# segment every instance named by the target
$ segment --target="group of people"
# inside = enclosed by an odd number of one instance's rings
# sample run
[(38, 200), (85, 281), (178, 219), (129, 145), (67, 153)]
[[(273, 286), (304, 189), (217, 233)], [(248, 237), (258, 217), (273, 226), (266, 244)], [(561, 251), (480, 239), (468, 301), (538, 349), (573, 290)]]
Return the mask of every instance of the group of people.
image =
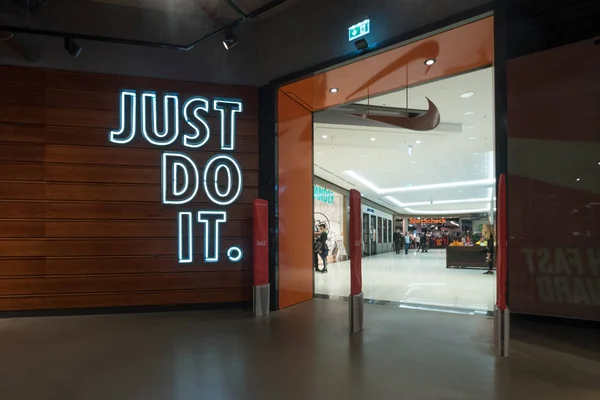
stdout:
[[(394, 246), (396, 254), (400, 254), (401, 247), (407, 255), (411, 246), (416, 248), (416, 252), (428, 252), (429, 247), (437, 247), (436, 244), (441, 234), (448, 246), (469, 246), (472, 242), (471, 236), (468, 231), (464, 234), (454, 233), (451, 243), (449, 233), (441, 233), (436, 237), (435, 233), (430, 232), (416, 233), (412, 234), (408, 232), (402, 233), (398, 228), (393, 235)], [(484, 225), (482, 231), (481, 238), (475, 244), (483, 247), (486, 254), (486, 263), (489, 269), (483, 274), (493, 274), (494, 236), (490, 225)]]
[(412, 234), (408, 232), (402, 233), (398, 228), (393, 235), (394, 246), (396, 254), (400, 254), (401, 248), (404, 248), (406, 255), (411, 247), (411, 246), (417, 249), (417, 252), (428, 252), (430, 239), (430, 234), (423, 233), (421, 234)]

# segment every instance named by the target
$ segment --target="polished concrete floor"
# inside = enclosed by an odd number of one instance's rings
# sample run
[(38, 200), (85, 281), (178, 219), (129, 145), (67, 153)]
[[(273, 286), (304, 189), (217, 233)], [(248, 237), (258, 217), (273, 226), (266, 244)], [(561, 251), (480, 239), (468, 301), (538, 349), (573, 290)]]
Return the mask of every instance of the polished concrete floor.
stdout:
[(365, 305), (365, 331), (353, 336), (348, 334), (348, 304), (342, 301), (314, 300), (254, 320), (246, 311), (236, 310), (94, 316), (0, 319), (0, 400), (155, 400), (288, 399), (292, 400), (347, 399), (461, 399), (493, 399), (600, 400), (600, 363), (515, 341), (510, 359), (496, 359), (492, 344), (492, 321), (484, 317), (407, 310), (384, 306)]
[[(398, 255), (392, 252), (362, 258), (363, 284), (364, 298), (400, 302), (407, 304), (433, 306), (464, 310), (493, 311), (496, 284), (495, 275), (484, 275), (482, 269), (464, 269), (446, 268), (446, 249), (432, 249), (425, 253), (417, 252), (412, 248), (406, 256), (403, 251)], [(315, 274), (315, 292), (322, 295), (339, 296), (348, 296), (350, 289), (350, 262), (329, 263), (327, 274)]]

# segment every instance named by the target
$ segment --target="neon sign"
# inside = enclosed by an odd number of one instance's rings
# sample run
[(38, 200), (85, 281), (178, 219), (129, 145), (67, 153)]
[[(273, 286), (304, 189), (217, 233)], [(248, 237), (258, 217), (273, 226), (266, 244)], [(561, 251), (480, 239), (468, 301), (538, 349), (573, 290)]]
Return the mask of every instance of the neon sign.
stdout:
[[(140, 128), (143, 139), (154, 146), (170, 146), (179, 140), (184, 147), (193, 150), (199, 149), (207, 143), (211, 133), (206, 118), (212, 110), (220, 114), (220, 147), (222, 151), (230, 152), (235, 150), (236, 136), (236, 116), (243, 111), (242, 101), (232, 99), (214, 99), (210, 108), (211, 103), (208, 99), (198, 96), (188, 98), (180, 109), (179, 94), (167, 93), (162, 96), (162, 113), (157, 112), (158, 99), (155, 91), (147, 91), (123, 90), (120, 94), (120, 125), (118, 130), (110, 130), (109, 135), (109, 142), (122, 145), (134, 140)], [(242, 168), (231, 154), (218, 154), (210, 158), (201, 170), (191, 157), (182, 152), (166, 151), (161, 155), (161, 196), (163, 205), (181, 206), (195, 199), (201, 186), (205, 197), (218, 206), (227, 206), (233, 204), (240, 196), (243, 186)], [(198, 225), (203, 227), (203, 250), (204, 262), (218, 262), (220, 258), (220, 227), (227, 222), (227, 210), (182, 210), (177, 213), (178, 263), (192, 263), (194, 259), (194, 228)], [(232, 262), (239, 262), (243, 257), (243, 250), (237, 246), (232, 246), (226, 250), (227, 258)], [(185, 123), (185, 127), (180, 130), (180, 115)], [(163, 115), (159, 128), (159, 114)]]

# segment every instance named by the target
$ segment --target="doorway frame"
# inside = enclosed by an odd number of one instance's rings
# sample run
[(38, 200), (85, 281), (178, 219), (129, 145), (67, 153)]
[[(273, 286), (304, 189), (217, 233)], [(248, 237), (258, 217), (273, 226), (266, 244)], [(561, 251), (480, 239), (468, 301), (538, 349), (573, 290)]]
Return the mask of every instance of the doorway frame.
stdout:
[[(427, 38), (486, 18), (494, 16), (493, 4), (489, 3), (421, 28), (379, 43), (373, 47), (361, 52), (354, 52), (302, 70), (275, 80), (261, 89), (261, 102), (259, 152), (260, 175), (259, 182), (259, 197), (269, 201), (269, 221), (270, 235), (269, 272), (271, 284), (271, 309), (277, 310), (288, 305), (280, 305), (279, 268), (279, 186), (278, 133), (279, 129), (278, 112), (280, 106), (278, 96), (282, 87), (356, 62)], [(496, 109), (495, 168), (497, 177), (506, 170), (506, 154), (499, 151), (506, 147), (506, 137), (505, 130), (498, 130), (498, 109)], [(493, 67), (502, 69), (495, 72), (494, 85), (497, 89), (499, 75), (504, 72), (503, 65), (504, 61), (502, 57), (498, 57), (498, 48), (494, 46), (494, 58)], [(313, 186), (314, 188), (314, 159), (311, 151), (310, 161), (312, 166)], [(498, 24), (494, 24), (494, 45), (499, 29)], [(312, 293), (306, 300), (314, 299), (314, 274), (313, 272)], [(314, 146), (314, 130), (311, 123), (311, 147)], [(312, 214), (314, 214), (314, 202), (311, 200)], [(496, 90), (496, 99), (503, 94)], [(500, 111), (505, 110), (501, 103)], [(311, 120), (314, 113), (311, 110)]]

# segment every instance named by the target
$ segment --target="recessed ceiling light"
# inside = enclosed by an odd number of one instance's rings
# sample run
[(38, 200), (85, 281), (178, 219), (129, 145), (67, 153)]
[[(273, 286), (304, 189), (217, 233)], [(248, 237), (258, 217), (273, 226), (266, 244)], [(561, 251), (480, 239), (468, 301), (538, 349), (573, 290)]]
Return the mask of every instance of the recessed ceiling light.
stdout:
[(325, 153), (321, 152), (317, 152), (316, 155), (322, 155)]
[(580, 178), (576, 178), (576, 181), (579, 182), (580, 180)]
[(389, 169), (388, 172), (396, 172), (396, 170), (394, 169)]
[(425, 65), (430, 66), (435, 64), (436, 60), (434, 59), (427, 59), (424, 63)]
[(472, 129), (476, 127), (473, 125), (467, 125), (466, 124), (465, 129)]
[(473, 155), (478, 155), (480, 153), (473, 153)]
[(475, 114), (475, 111), (471, 110), (464, 113), (466, 115), (471, 115)]
[(468, 138), (470, 139), (468, 140), (474, 140), (478, 138), (474, 136), (473, 136)]
[(365, 158), (367, 156), (363, 154), (362, 154), (358, 156), (361, 158)]
[(328, 138), (328, 136), (326, 135), (322, 135), (323, 140), (324, 139)]
[(330, 88), (330, 92), (332, 93), (336, 93), (340, 90), (338, 88), (332, 87), (334, 88)]
[(418, 141), (417, 139), (416, 144), (420, 144), (423, 142), (419, 140)]
[(369, 140), (374, 141), (377, 139), (374, 137), (373, 137)]
[(416, 164), (416, 161), (412, 161), (411, 164)]
[(473, 96), (474, 94), (474, 92), (466, 92), (462, 94), (459, 96), (462, 98), (469, 98)]

